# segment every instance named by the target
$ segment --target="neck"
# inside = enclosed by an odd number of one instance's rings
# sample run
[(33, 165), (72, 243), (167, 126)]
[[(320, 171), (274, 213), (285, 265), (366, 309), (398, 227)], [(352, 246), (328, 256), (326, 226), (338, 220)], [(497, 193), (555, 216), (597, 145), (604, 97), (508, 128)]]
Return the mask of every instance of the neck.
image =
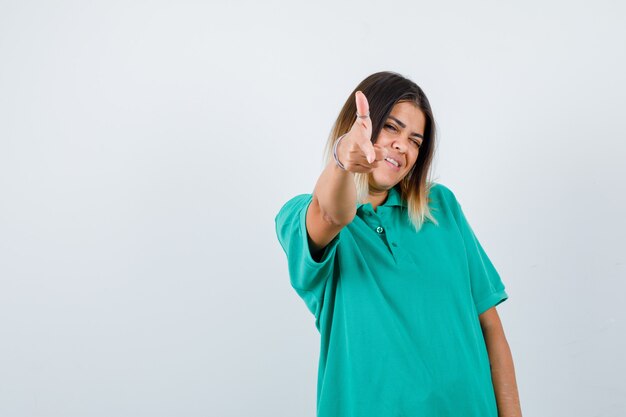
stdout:
[(386, 199), (388, 195), (388, 191), (386, 190), (377, 191), (375, 190), (370, 190), (369, 195), (367, 200), (372, 206), (375, 212), (377, 208), (377, 207), (385, 202)]

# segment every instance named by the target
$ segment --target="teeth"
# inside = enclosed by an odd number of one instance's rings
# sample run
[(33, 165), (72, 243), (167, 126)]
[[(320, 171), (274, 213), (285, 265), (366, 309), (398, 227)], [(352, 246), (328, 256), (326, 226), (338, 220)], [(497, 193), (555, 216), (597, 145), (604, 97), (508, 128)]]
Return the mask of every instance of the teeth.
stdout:
[(395, 160), (393, 158), (387, 157), (388, 158), (384, 158), (388, 161), (392, 163), (397, 166), (399, 166), (399, 163)]

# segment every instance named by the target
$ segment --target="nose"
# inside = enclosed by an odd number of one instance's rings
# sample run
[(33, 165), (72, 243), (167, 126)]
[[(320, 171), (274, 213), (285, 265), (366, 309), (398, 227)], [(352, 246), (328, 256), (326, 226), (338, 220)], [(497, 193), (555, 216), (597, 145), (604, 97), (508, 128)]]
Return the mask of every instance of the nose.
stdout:
[(392, 145), (393, 148), (401, 152), (401, 153), (405, 153), (408, 145), (403, 141), (401, 140), (396, 140)]

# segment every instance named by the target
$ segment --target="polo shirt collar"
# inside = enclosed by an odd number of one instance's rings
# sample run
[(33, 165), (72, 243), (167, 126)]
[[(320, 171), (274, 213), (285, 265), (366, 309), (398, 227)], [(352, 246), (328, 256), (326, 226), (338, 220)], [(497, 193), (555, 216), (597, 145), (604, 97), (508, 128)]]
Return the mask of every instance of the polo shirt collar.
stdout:
[[(382, 207), (391, 206), (402, 206), (406, 207), (407, 206), (406, 202), (401, 197), (399, 192), (396, 187), (392, 187), (392, 188), (388, 190), (388, 194), (387, 198), (384, 203), (378, 207), (384, 206)], [(357, 210), (364, 205), (368, 204), (372, 204), (368, 202), (369, 203), (357, 203)]]

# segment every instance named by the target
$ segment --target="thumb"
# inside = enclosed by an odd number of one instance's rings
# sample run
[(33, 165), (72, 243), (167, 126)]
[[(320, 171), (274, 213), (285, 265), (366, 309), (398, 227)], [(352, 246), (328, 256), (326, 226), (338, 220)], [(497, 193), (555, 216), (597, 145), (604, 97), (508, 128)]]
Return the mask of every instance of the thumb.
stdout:
[(369, 104), (367, 99), (363, 92), (359, 91), (355, 92), (355, 96), (357, 111), (358, 115), (369, 115)]

